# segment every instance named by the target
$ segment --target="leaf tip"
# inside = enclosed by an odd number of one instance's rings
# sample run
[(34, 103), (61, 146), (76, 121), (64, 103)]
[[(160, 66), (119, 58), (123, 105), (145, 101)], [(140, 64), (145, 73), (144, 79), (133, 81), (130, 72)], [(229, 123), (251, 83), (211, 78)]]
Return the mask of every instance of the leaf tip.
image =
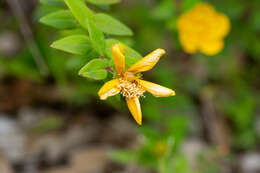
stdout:
[(54, 41), (53, 43), (51, 43), (50, 47), (54, 47), (55, 43)]

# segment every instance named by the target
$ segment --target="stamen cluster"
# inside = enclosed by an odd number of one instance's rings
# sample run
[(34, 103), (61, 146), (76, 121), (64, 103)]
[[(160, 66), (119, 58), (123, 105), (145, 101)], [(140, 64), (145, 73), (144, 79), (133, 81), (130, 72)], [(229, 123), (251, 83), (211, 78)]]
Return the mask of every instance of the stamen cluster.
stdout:
[(127, 98), (131, 98), (143, 96), (144, 91), (145, 92), (144, 88), (140, 85), (139, 85), (137, 81), (133, 81), (131, 82), (127, 80), (126, 80), (123, 78), (119, 78), (119, 80), (120, 84), (116, 86), (119, 88), (122, 95)]

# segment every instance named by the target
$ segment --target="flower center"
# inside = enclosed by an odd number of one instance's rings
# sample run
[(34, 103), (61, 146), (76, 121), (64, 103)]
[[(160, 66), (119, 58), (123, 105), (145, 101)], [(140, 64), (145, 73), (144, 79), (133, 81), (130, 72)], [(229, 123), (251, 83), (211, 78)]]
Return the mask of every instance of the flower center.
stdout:
[(143, 94), (145, 91), (141, 85), (139, 85), (137, 81), (135, 81), (131, 82), (122, 78), (119, 78), (120, 83), (117, 87), (119, 88), (122, 95), (127, 98), (131, 98), (143, 96)]

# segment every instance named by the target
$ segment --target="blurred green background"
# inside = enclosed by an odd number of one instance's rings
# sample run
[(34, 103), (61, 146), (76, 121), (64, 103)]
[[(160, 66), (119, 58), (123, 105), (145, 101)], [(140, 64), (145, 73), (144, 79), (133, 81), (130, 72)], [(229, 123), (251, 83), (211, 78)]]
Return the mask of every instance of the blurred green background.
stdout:
[(41, 17), (60, 8), (54, 4), (59, 0), (48, 0), (49, 4), (40, 3), (36, 0), (9, 0), (0, 0), (0, 164), (0, 173), (148, 173), (152, 172), (169, 173), (260, 173), (260, 17), (260, 0), (206, 0), (219, 11), (226, 14), (231, 22), (231, 31), (225, 39), (225, 48), (218, 54), (214, 56), (208, 56), (198, 53), (191, 55), (184, 52), (178, 39), (178, 32), (176, 26), (176, 19), (183, 13), (200, 1), (198, 0), (122, 0), (119, 4), (95, 6), (89, 5), (92, 9), (104, 12), (118, 19), (130, 27), (135, 34), (131, 37), (115, 37), (144, 55), (159, 47), (165, 49), (167, 53), (153, 70), (145, 73), (145, 79), (176, 90), (176, 96), (167, 98), (155, 98), (147, 94), (145, 99), (141, 99), (143, 114), (143, 126), (137, 126), (127, 109), (123, 100), (120, 96), (112, 98), (104, 102), (98, 99), (97, 93), (103, 82), (85, 79), (78, 76), (78, 70), (89, 61), (89, 57), (68, 54), (51, 48), (50, 44), (54, 41), (69, 34), (69, 31), (60, 31), (42, 24), (38, 21)]

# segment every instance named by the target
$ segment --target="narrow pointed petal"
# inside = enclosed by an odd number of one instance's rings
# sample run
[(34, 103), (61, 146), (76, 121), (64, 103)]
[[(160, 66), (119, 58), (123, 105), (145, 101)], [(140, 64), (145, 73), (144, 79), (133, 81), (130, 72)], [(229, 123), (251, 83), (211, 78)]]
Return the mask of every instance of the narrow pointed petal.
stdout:
[(153, 68), (159, 60), (162, 55), (165, 54), (165, 50), (161, 49), (156, 49), (156, 50), (149, 54), (145, 57), (140, 60), (127, 70), (128, 72), (137, 73), (147, 71)]
[(139, 125), (142, 125), (142, 115), (140, 103), (138, 97), (136, 97), (134, 98), (129, 99), (127, 98), (126, 100), (128, 107), (133, 117)]
[(152, 94), (153, 96), (158, 97), (164, 97), (173, 96), (175, 95), (175, 91), (174, 91), (170, 89), (151, 82), (146, 81), (138, 79), (139, 80), (137, 80), (140, 85), (148, 92)]
[(118, 79), (115, 79), (111, 80), (105, 83), (101, 88), (98, 93), (99, 96), (101, 100), (104, 100), (111, 96), (118, 94), (120, 91), (117, 87), (118, 83), (119, 85), (119, 81)]
[(118, 73), (118, 74), (122, 74), (124, 72), (125, 66), (125, 57), (121, 51), (120, 49), (120, 45), (118, 44), (116, 44), (112, 46), (112, 54), (114, 61), (115, 66)]

